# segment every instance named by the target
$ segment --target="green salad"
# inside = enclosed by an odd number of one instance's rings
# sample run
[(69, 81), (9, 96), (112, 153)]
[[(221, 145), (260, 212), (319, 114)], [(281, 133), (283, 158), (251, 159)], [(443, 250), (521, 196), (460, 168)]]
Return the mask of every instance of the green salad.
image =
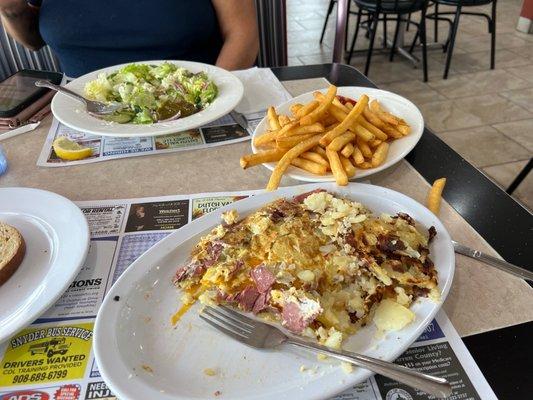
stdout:
[(135, 64), (130, 64), (111, 74), (100, 73), (95, 80), (88, 82), (85, 86), (85, 94), (88, 99), (108, 103), (122, 103), (125, 107), (111, 115), (105, 117), (105, 119), (121, 123), (148, 124), (160, 121), (166, 121), (186, 117), (203, 109), (215, 99), (218, 93), (217, 86), (210, 80), (205, 72), (193, 73), (172, 63), (166, 62), (159, 65)]

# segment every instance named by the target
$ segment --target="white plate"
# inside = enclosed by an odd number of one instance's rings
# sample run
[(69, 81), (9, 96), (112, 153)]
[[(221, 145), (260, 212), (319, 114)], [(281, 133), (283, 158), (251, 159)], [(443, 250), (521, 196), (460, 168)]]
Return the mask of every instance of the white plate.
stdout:
[[(199, 319), (197, 305), (190, 309), (174, 329), (170, 324), (170, 317), (179, 307), (179, 293), (171, 283), (177, 267), (186, 261), (192, 248), (200, 237), (220, 222), (220, 215), (226, 209), (236, 209), (242, 217), (280, 196), (293, 196), (319, 187), (362, 202), (375, 212), (407, 212), (425, 227), (435, 225), (438, 234), (431, 246), (432, 257), (438, 269), (440, 289), (444, 300), (450, 288), (454, 271), (454, 253), (449, 235), (435, 215), (414, 200), (392, 190), (365, 184), (351, 184), (340, 189), (333, 182), (289, 187), (241, 200), (196, 220), (168, 236), (145, 253), (126, 270), (106, 296), (96, 320), (94, 350), (101, 374), (118, 398), (123, 400), (144, 399), (212, 399), (216, 391), (222, 392), (217, 398), (234, 400), (243, 399), (326, 399), (369, 377), (371, 373), (360, 368), (349, 374), (344, 373), (335, 361), (330, 364), (317, 361), (316, 355), (285, 348), (267, 351), (253, 349), (227, 337)], [(399, 332), (388, 333), (385, 338), (378, 338), (372, 323), (347, 340), (344, 348), (387, 360), (394, 360), (418, 337), (442, 305), (423, 298), (411, 307), (416, 315), (416, 321)], [(318, 368), (316, 374), (298, 371), (301, 365)], [(208, 376), (203, 373), (204, 368), (211, 368), (218, 372), (216, 376)]]
[[(377, 100), (390, 112), (402, 118), (411, 126), (412, 130), (410, 134), (400, 139), (391, 142), (388, 154), (384, 163), (377, 168), (367, 169), (358, 169), (356, 174), (352, 179), (360, 179), (371, 175), (390, 167), (401, 160), (413, 149), (420, 139), (424, 129), (424, 121), (421, 113), (417, 107), (410, 101), (399, 95), (383, 90), (364, 87), (338, 87), (337, 94), (357, 100), (363, 94), (369, 95), (370, 100)], [(331, 173), (322, 176), (316, 175), (294, 166), (290, 166), (285, 175), (298, 180), (308, 182), (323, 182), (334, 181), (334, 177)], [(314, 99), (314, 91), (300, 95), (275, 108), (278, 114), (291, 115), (290, 110), (290, 105), (298, 103), (306, 103)], [(254, 137), (263, 133), (268, 129), (268, 122), (266, 116), (258, 125), (253, 134)], [(275, 169), (276, 163), (265, 163), (264, 166), (270, 170)], [(251, 142), (252, 149), (255, 154), (260, 150), (255, 147), (252, 140)], [(328, 89), (322, 89), (321, 92), (325, 93)]]
[[(219, 93), (213, 102), (203, 110), (188, 117), (169, 122), (148, 125), (111, 123), (94, 117), (88, 114), (81, 103), (58, 92), (53, 98), (51, 108), (55, 117), (65, 125), (76, 130), (97, 135), (108, 136), (124, 136), (128, 137), (147, 136), (154, 136), (178, 132), (196, 128), (213, 121), (229, 113), (239, 103), (242, 98), (244, 90), (241, 81), (233, 74), (223, 69), (207, 64), (186, 61), (160, 60), (158, 61), (145, 61), (141, 63), (158, 65), (164, 62), (169, 62), (185, 68), (194, 73), (202, 71), (206, 72), (210, 79), (217, 85)], [(84, 88), (86, 83), (97, 78), (98, 74), (103, 73), (109, 74), (130, 63), (105, 68), (86, 74), (68, 83), (66, 87), (82, 95), (84, 94)]]
[(31, 323), (55, 303), (66, 290), (78, 273), (87, 254), (89, 246), (89, 230), (87, 222), (81, 210), (69, 200), (52, 192), (28, 188), (0, 188), (0, 220), (18, 229), (24, 238), (26, 246), (26, 254), (19, 268), (0, 288), (0, 342), (6, 340), (18, 331)]

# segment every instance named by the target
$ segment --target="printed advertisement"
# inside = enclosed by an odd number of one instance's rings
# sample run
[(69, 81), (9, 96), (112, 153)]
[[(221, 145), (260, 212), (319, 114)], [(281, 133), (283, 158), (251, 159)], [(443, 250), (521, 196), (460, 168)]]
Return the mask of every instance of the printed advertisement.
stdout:
[(9, 340), (0, 365), (0, 387), (72, 380), (83, 378), (90, 354), (93, 332), (93, 322), (43, 327), (25, 329)]
[[(0, 345), (0, 400), (40, 400), (117, 399), (101, 376), (92, 351), (93, 326), (96, 314), (112, 284), (143, 253), (175, 230), (211, 211), (261, 192), (257, 191), (247, 191), (118, 200), (78, 202), (89, 222), (92, 237), (88, 258), (77, 277), (62, 297), (35, 323)], [(440, 311), (434, 320), (411, 347), (397, 359), (397, 363), (446, 378), (452, 383), (454, 392), (451, 399), (497, 399), (444, 312)], [(333, 400), (428, 400), (433, 399), (425, 394), (381, 376), (376, 376), (334, 397)]]

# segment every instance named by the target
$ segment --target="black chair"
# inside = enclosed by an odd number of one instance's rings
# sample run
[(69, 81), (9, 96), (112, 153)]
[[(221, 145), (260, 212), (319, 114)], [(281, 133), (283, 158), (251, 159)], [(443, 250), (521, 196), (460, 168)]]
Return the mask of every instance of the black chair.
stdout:
[[(445, 68), (443, 78), (447, 79), (448, 75), (460, 18), (461, 14), (478, 16), (483, 17), (487, 20), (488, 26), (488, 30), (491, 35), (491, 43), (490, 66), (491, 70), (495, 68), (496, 10), (496, 0), (434, 0), (435, 6), (435, 12), (427, 15), (427, 18), (435, 20), (434, 33), (434, 39), (438, 42), (438, 21), (442, 20), (450, 23), (450, 30), (448, 38), (442, 49), (447, 53)], [(483, 13), (464, 11), (463, 7), (471, 7), (492, 4), (491, 16)], [(455, 12), (439, 12), (439, 5), (456, 6)], [(456, 15), (452, 22), (450, 18), (441, 17), (444, 15)]]
[[(331, 13), (336, 2), (337, 4), (337, 0), (330, 0), (326, 16), (319, 41), (320, 45), (323, 41), (323, 40), (327, 26), (328, 21)], [(344, 45), (345, 51), (349, 51), (346, 47), (348, 41), (347, 40), (348, 29), (349, 21), (349, 17), (358, 13), (351, 11), (351, 0), (349, 0), (348, 3), (347, 18), (347, 22), (344, 33)], [(383, 21), (384, 35), (383, 41), (384, 47), (386, 47), (387, 37), (387, 21), (386, 16)], [(370, 37), (368, 31), (366, 37)]]
[[(357, 19), (355, 32), (352, 41), (348, 57), (348, 63), (350, 63), (353, 53), (363, 14), (367, 14), (370, 18), (365, 24), (368, 29), (370, 41), (364, 75), (368, 75), (378, 23), (381, 20), (386, 21), (389, 15), (395, 15), (396, 25), (393, 42), (390, 54), (390, 61), (393, 60), (399, 33), (400, 22), (404, 21), (418, 26), (417, 38), (419, 36), (422, 47), (423, 78), (425, 83), (428, 79), (427, 64), (426, 27), (425, 20), (428, 0), (354, 0), (358, 7)], [(410, 13), (421, 11), (420, 23), (415, 23), (410, 20)]]

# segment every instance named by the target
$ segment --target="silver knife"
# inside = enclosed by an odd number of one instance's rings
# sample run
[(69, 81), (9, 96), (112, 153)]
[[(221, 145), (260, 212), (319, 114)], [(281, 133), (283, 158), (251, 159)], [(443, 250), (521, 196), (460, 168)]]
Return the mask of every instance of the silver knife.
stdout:
[(231, 111), (230, 114), (230, 115), (239, 126), (245, 130), (249, 129), (248, 128), (248, 122), (244, 115), (240, 113), (235, 111)]
[(506, 272), (528, 281), (533, 282), (533, 272), (530, 271), (494, 257), (488, 255), (479, 251), (471, 249), (465, 246), (454, 241), (452, 241), (454, 248), (455, 252), (477, 260), (485, 263)]

